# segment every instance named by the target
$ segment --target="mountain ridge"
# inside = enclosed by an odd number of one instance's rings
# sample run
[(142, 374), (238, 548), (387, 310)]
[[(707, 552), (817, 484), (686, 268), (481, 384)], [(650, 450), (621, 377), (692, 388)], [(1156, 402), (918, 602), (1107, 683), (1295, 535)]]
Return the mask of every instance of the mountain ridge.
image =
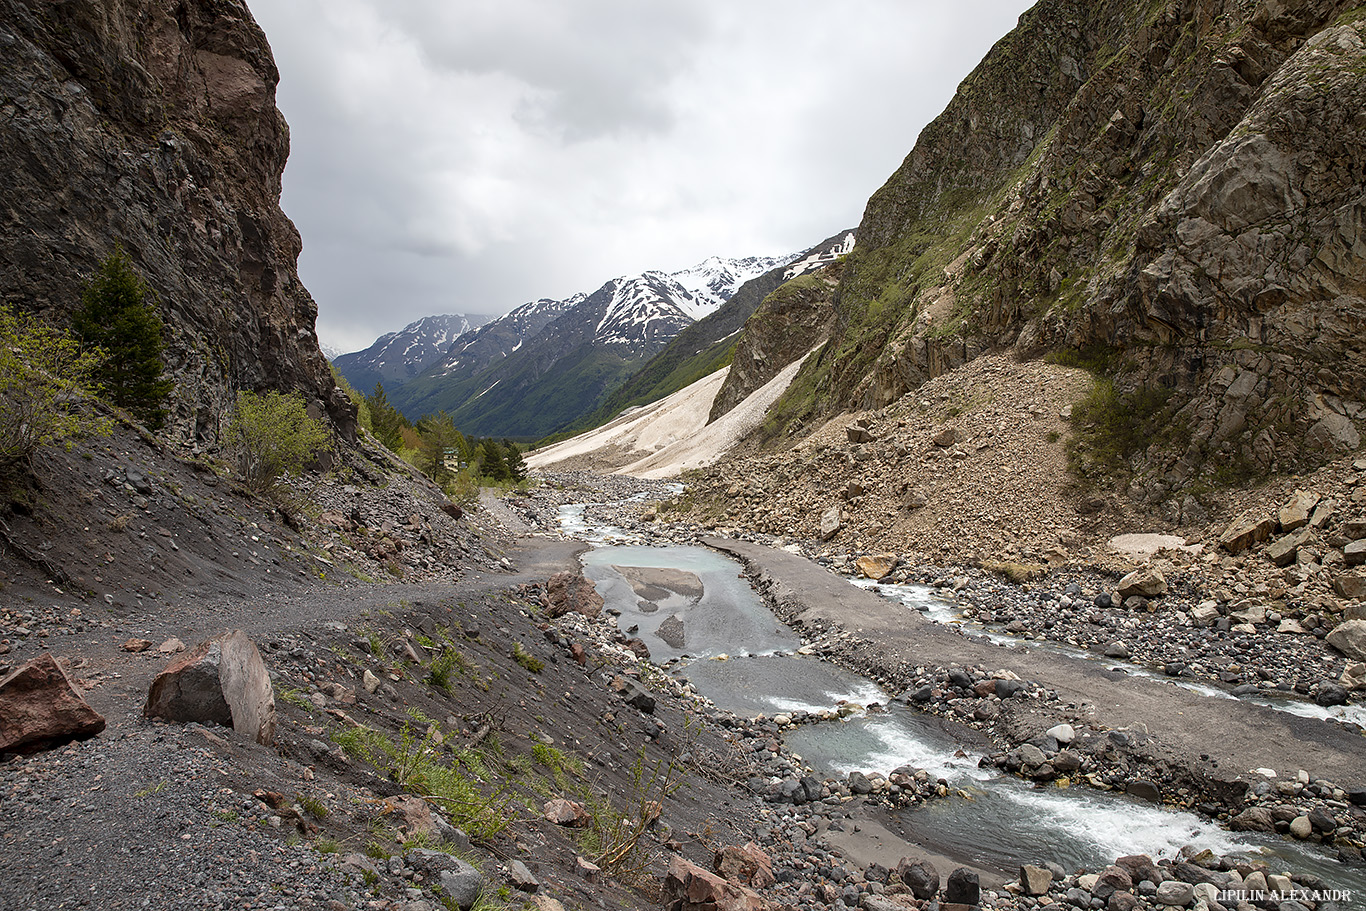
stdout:
[(1313, 0), (1295, 4), (1149, 3), (1043, 0), (986, 56), (865, 210), (856, 249), (834, 296), (834, 337), (780, 401), (777, 420), (794, 433), (840, 411), (882, 408), (919, 385), (995, 347), (1087, 358), (1115, 391), (1108, 413), (1140, 429), (1106, 467), (1083, 454), (1079, 464), (1085, 483), (1133, 485), (1137, 497), (1158, 502), (1219, 480), (1308, 467), (1359, 446), (1366, 359), (1351, 329), (1366, 320), (1366, 258), (1349, 253), (1366, 243), (1360, 204), (1366, 181), (1356, 163), (1366, 157), (1366, 122), (1345, 113), (1366, 107), (1366, 19), (1359, 6)]
[(332, 363), (354, 388), (369, 394), (381, 382), (394, 386), (407, 382), (421, 373), (430, 364), (446, 354), (459, 337), (494, 318), (480, 314), (439, 314), (421, 318), (396, 331), (381, 336), (363, 350), (341, 354), (331, 359)]
[(411, 418), (444, 410), (464, 431), (477, 435), (540, 438), (593, 409), (630, 373), (698, 318), (719, 309), (756, 270), (791, 261), (790, 257), (709, 258), (698, 265), (673, 273), (654, 271), (611, 279), (590, 294), (577, 294), (563, 301), (543, 300), (526, 304), (458, 339), (446, 356), (428, 366), (420, 375), (391, 394), (393, 403)]

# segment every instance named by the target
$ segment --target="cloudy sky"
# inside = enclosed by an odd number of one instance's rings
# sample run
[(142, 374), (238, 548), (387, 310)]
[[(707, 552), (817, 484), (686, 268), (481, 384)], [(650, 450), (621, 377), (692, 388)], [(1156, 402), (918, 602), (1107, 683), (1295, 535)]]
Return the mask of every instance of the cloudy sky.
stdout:
[(248, 0), (272, 45), (282, 78), (277, 100), (291, 126), (292, 152), (285, 175), (283, 206), (303, 234), (300, 274), (318, 303), (320, 340), (344, 352), (368, 346), (376, 337), (431, 313), (503, 313), (529, 300), (593, 290), (617, 275), (685, 268), (711, 256), (793, 253), (859, 221), (865, 201), (908, 154), (921, 128), (945, 106), (956, 86), (1032, 2), (1023, 0), (564, 0)]

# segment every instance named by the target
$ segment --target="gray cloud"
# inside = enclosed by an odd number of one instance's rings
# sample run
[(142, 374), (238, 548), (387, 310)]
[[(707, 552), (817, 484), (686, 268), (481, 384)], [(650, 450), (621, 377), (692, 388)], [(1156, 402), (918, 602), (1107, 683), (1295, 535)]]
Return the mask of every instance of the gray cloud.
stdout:
[(350, 351), (421, 316), (442, 312), (500, 313), (531, 299), (591, 290), (607, 278), (651, 268), (680, 269), (711, 255), (775, 254), (799, 249), (859, 220), (866, 198), (888, 177), (984, 52), (1012, 27), (1027, 0), (995, 0), (953, 5), (917, 0), (866, 0), (838, 3), (803, 0), (511, 0), (452, 3), (441, 0), (249, 0), (274, 49), (282, 79), (277, 99), (291, 126), (292, 146), (283, 203), (305, 238), (300, 273), (319, 304), (319, 333), (324, 341)]

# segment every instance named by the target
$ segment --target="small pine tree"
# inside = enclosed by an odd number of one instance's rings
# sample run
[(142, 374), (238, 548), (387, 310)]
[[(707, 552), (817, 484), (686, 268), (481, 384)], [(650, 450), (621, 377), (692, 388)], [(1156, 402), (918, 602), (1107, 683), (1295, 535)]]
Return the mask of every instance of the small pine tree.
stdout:
[(373, 395), (365, 398), (369, 411), (372, 427), (372, 432), (382, 445), (394, 452), (399, 452), (403, 445), (403, 428), (409, 424), (402, 414), (388, 402), (382, 383), (377, 383)]
[(164, 367), (162, 359), (164, 325), (155, 308), (156, 295), (136, 273), (120, 246), (102, 263), (83, 292), (81, 305), (73, 317), (71, 332), (88, 349), (99, 349), (103, 354), (103, 361), (97, 375), (107, 397), (153, 428), (160, 427), (166, 418), (165, 401), (174, 387), (172, 380), (162, 378)]
[(439, 485), (445, 484), (456, 474), (450, 463), (458, 462), (464, 443), (463, 437), (456, 429), (449, 415), (441, 412), (436, 415), (426, 417), (419, 421), (417, 428), (421, 441), (417, 467)]
[(520, 449), (516, 443), (504, 439), (503, 444), (505, 455), (505, 463), (511, 480), (518, 482), (525, 480), (527, 475), (527, 468), (521, 454)]
[(508, 466), (504, 457), (502, 447), (495, 441), (491, 439), (486, 439), (481, 442), (479, 450), (479, 458), (481, 466), (481, 473), (483, 477), (496, 482), (509, 480), (510, 476)]

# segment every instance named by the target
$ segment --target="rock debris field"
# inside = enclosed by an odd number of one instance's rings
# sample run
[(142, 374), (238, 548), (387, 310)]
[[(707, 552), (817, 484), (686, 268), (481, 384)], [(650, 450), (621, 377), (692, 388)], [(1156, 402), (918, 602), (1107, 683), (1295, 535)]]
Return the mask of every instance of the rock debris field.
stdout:
[[(143, 607), (61, 596), (35, 582), (3, 607), (8, 668), (50, 652), (107, 725), (98, 736), (0, 762), (0, 904), (8, 908), (305, 908), (425, 911), (441, 908), (917, 908), (1278, 908), (1290, 900), (1311, 911), (1353, 907), (1324, 875), (1204, 854), (1123, 858), (1091, 870), (1067, 869), (1046, 856), (1010, 869), (971, 863), (903, 825), (902, 810), (962, 800), (958, 788), (913, 765), (823, 775), (789, 752), (787, 733), (906, 706), (937, 720), (994, 768), (1044, 787), (1086, 787), (1157, 799), (1232, 828), (1317, 845), (1324, 861), (1359, 871), (1366, 816), (1359, 729), (1348, 723), (1261, 713), (1289, 732), (1279, 749), (1257, 752), (1254, 737), (1202, 744), (1189, 736), (1209, 698), (1187, 689), (1117, 710), (1107, 697), (1136, 687), (1125, 670), (1225, 690), (1218, 712), (1271, 712), (1237, 697), (1280, 694), (1331, 711), (1358, 706), (1350, 659), (1329, 638), (1344, 614), (1324, 609), (1254, 610), (1263, 544), (1209, 561), (1199, 552), (1165, 551), (1147, 564), (1163, 578), (1140, 593), (1119, 559), (1087, 567), (936, 563), (824, 541), (688, 522), (677, 484), (570, 473), (546, 476), (532, 494), (454, 508), (426, 485), (398, 477), (376, 488), (362, 474), (389, 472), (378, 453), (345, 480), (313, 477), (295, 491), (314, 505), (298, 531), (269, 509), (200, 507), (228, 529), (258, 511), (254, 533), (296, 562), (293, 582), (197, 599), (166, 590), (144, 592)], [(803, 636), (803, 653), (859, 671), (882, 686), (892, 703), (746, 717), (730, 715), (645, 659), (649, 647), (628, 635), (575, 578), (577, 543), (561, 539), (560, 505), (586, 502), (582, 524), (624, 544), (707, 543), (734, 551), (774, 610)], [(218, 723), (171, 723), (142, 716), (148, 688), (157, 672), (224, 627), (243, 628), (256, 644), (273, 685), (276, 723), (268, 745)], [(917, 646), (897, 633), (918, 610), (855, 588), (852, 577), (893, 587), (921, 586), (955, 622), (915, 625)], [(1051, 671), (1052, 646), (1095, 657), (1081, 669)], [(1275, 776), (1248, 775), (1255, 753)], [(1006, 650), (983, 634), (1037, 648)], [(169, 487), (175, 476), (146, 472)]]

